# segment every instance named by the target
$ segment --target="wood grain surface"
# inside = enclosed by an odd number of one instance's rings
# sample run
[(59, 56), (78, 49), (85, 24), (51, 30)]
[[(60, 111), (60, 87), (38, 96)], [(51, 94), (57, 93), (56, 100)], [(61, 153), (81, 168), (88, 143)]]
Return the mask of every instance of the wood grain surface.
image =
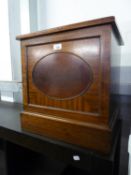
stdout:
[[(120, 58), (120, 51), (112, 48), (120, 47), (118, 46), (123, 43), (119, 32), (113, 17), (112, 17), (76, 24), (44, 31), (19, 37), (16, 39), (21, 39), (23, 83), (24, 110), (21, 115), (22, 127), (28, 131), (53, 138), (99, 151), (105, 153), (110, 153), (112, 143), (115, 135), (117, 122), (117, 104), (114, 103), (111, 88), (113, 84), (112, 68), (115, 63), (115, 57)], [(119, 73), (113, 76), (119, 77)]]

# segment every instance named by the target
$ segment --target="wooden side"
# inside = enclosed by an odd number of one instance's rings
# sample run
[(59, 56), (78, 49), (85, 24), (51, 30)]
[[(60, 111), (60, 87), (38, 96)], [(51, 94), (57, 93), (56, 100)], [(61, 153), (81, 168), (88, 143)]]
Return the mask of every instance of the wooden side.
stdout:
[(111, 151), (112, 138), (111, 137), (111, 130), (105, 126), (101, 126), (88, 123), (88, 124), (82, 123), (84, 122), (79, 122), (70, 119), (56, 118), (52, 116), (48, 116), (31, 113), (27, 113), (25, 112), (21, 114), (22, 128), (26, 131), (45, 136), (73, 144), (93, 150), (95, 150), (102, 153), (107, 154)]
[(27, 51), (26, 53), (27, 48), (23, 45), (23, 42), (21, 42), (21, 55), (22, 69), (22, 83), (23, 89), (22, 87), (23, 93), (23, 102), (24, 106), (27, 106), (28, 104), (28, 86), (27, 82), (28, 78), (27, 65)]
[(117, 39), (114, 33), (112, 31), (111, 36), (111, 56), (110, 61), (111, 73), (110, 77), (111, 75), (110, 82), (111, 80), (110, 85), (110, 121), (113, 125), (113, 121), (114, 123), (117, 117), (116, 113), (118, 114), (119, 110), (119, 104), (117, 99), (119, 95), (120, 89), (120, 60), (121, 58), (120, 53), (120, 49), (121, 49), (118, 41), (117, 40)]
[(103, 33), (103, 37), (100, 39), (102, 39), (101, 50), (102, 54), (101, 65), (101, 77), (102, 75), (101, 80), (101, 100), (102, 98), (101, 107), (101, 111), (103, 111), (103, 115), (104, 115), (106, 119), (106, 123), (108, 126), (109, 120), (109, 113), (110, 105), (109, 107), (110, 103), (109, 105), (110, 97), (110, 90), (109, 92), (110, 88), (110, 52), (111, 36), (111, 26), (108, 26), (108, 30), (104, 30)]

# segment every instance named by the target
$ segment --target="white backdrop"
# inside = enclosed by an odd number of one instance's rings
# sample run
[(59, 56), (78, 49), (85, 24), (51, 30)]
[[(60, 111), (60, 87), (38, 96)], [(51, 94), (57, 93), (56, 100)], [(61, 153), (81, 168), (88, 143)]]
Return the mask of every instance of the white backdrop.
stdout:
[(0, 0), (0, 80), (12, 80), (11, 62), (10, 47), (9, 29), (8, 10), (8, 0)]

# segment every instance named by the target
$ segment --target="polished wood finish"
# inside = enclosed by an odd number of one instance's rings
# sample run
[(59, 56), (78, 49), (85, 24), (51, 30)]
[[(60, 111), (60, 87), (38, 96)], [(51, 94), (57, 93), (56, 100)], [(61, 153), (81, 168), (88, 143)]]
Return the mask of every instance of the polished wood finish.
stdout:
[[(57, 118), (55, 118), (51, 116), (46, 116), (37, 114), (24, 113), (22, 116), (21, 121), (22, 119), (22, 127), (26, 130), (33, 131), (37, 124), (37, 134), (44, 135), (42, 136), (47, 136), (51, 138), (59, 139), (59, 138), (63, 140), (69, 142), (67, 143), (71, 143), (85, 147), (87, 144), (89, 149), (94, 149), (97, 151), (105, 152), (109, 152), (111, 150), (111, 146), (110, 142), (111, 138), (111, 131), (110, 129), (103, 126), (92, 125), (87, 123), (77, 122), (73, 120), (65, 120)], [(99, 136), (99, 139), (96, 139), (96, 135)], [(97, 148), (96, 146), (97, 144)]]
[(58, 99), (67, 99), (74, 98), (80, 94), (85, 93), (87, 89), (91, 83), (92, 79), (92, 74), (90, 69), (87, 63), (85, 63), (82, 59), (75, 55), (71, 53), (57, 52), (59, 53), (54, 53), (50, 54), (43, 58), (34, 66), (32, 76), (33, 81), (37, 88), (47, 95), (51, 98)]
[[(24, 109), (21, 115), (22, 126), (25, 130), (60, 140), (70, 143), (75, 144), (104, 153), (110, 153), (112, 143), (115, 137), (115, 133), (117, 124), (117, 107), (111, 107), (113, 96), (111, 89), (113, 82), (113, 78), (111, 78), (112, 66), (114, 66), (113, 49), (113, 39), (115, 39), (117, 45), (122, 45), (122, 39), (116, 25), (113, 17), (101, 19), (71, 25), (22, 36), (16, 38), (21, 40), (22, 61), (23, 79)], [(119, 50), (117, 54), (119, 56)]]
[(115, 21), (115, 17), (114, 16), (110, 16), (110, 17), (101, 18), (88, 21), (86, 21), (82, 22), (69, 25), (63, 26), (58, 27), (50, 29), (37, 32), (36, 32), (29, 34), (21, 35), (17, 36), (17, 39), (20, 40), (28, 39), (33, 38), (39, 36), (41, 36), (51, 34), (67, 31), (70, 31), (76, 29), (80, 29), (90, 27), (94, 27), (96, 26), (109, 24), (112, 25), (113, 29), (115, 33), (116, 36), (117, 34), (117, 37), (120, 43), (123, 44), (123, 40), (119, 31), (117, 25)]

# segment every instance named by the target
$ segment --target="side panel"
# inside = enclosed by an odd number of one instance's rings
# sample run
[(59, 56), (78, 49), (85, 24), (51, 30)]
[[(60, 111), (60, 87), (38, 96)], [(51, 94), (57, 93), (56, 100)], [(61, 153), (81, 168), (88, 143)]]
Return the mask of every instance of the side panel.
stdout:
[(111, 76), (110, 93), (110, 121), (114, 121), (117, 116), (117, 115), (119, 111), (119, 100), (118, 95), (119, 97), (120, 80), (120, 58), (121, 60), (120, 54), (120, 50), (121, 48), (113, 32), (111, 34)]

